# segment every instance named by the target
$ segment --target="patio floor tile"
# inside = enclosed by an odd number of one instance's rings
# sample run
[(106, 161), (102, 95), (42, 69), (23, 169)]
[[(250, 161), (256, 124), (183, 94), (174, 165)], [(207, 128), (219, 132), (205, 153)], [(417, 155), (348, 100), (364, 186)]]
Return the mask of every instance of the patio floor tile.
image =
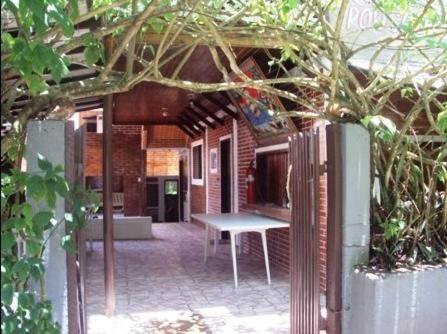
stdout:
[(267, 284), (263, 260), (246, 254), (238, 255), (239, 287), (235, 290), (229, 244), (219, 245), (217, 254), (210, 257), (205, 264), (203, 260), (203, 250), (204, 230), (192, 224), (182, 223), (153, 224), (154, 239), (141, 241), (115, 241), (115, 261), (116, 315), (111, 318), (104, 317), (103, 247), (102, 242), (93, 242), (93, 251), (88, 254), (88, 269), (86, 287), (89, 334), (110, 333), (288, 333), (289, 324), (288, 275), (272, 268), (272, 285)]

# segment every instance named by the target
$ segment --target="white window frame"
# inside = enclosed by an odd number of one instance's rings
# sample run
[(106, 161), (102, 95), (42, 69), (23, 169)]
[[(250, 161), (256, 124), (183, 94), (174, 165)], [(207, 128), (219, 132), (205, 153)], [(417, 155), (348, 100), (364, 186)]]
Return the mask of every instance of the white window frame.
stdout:
[[(204, 157), (204, 141), (205, 140), (201, 139), (191, 143), (191, 157), (190, 161), (191, 161), (190, 167), (191, 173), (191, 183), (192, 185), (203, 186), (204, 184), (204, 166), (205, 162)], [(199, 179), (200, 178), (194, 178), (194, 158), (193, 149), (201, 144), (201, 161), (202, 159), (201, 168), (202, 169), (201, 176), (203, 176)]]

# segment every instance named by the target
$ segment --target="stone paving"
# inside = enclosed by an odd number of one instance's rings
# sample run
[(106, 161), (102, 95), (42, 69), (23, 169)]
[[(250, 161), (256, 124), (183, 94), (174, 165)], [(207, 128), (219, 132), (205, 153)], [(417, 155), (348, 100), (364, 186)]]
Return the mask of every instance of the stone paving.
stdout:
[(88, 269), (86, 286), (87, 298), (88, 328), (90, 334), (111, 333), (275, 333), (288, 333), (289, 323), (289, 288), (288, 275), (271, 267), (272, 285), (267, 284), (263, 260), (246, 254), (238, 255), (239, 288), (235, 289), (234, 285), (229, 243), (219, 245), (217, 254), (209, 257), (206, 265), (203, 260), (203, 251), (204, 230), (192, 224), (184, 223), (170, 223), (166, 224), (153, 224), (154, 239), (142, 241), (115, 241), (115, 262), (116, 316), (110, 319), (104, 316), (104, 294), (102, 242), (93, 242), (93, 252), (88, 253)]

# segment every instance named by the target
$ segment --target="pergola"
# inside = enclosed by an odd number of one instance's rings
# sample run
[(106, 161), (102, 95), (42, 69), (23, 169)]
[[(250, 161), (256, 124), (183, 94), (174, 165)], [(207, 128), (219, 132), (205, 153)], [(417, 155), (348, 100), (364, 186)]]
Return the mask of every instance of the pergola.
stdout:
[[(103, 109), (103, 147), (104, 256), (106, 308), (106, 314), (113, 315), (115, 307), (113, 245), (112, 166), (112, 128), (113, 124), (128, 125), (152, 125), (163, 124), (176, 125), (191, 138), (201, 135), (207, 126), (213, 128), (224, 123), (217, 111), (235, 119), (240, 115), (240, 107), (227, 89), (245, 86), (243, 81), (232, 86), (227, 81), (226, 75), (235, 69), (234, 65), (257, 53), (268, 59), (263, 50), (275, 51), (281, 44), (276, 31), (255, 32), (249, 27), (238, 31), (230, 30), (219, 35), (220, 40), (216, 41), (216, 36), (212, 34), (197, 35), (197, 31), (181, 28), (162, 34), (150, 30), (140, 34), (125, 34), (121, 37), (112, 37), (114, 29), (125, 27), (132, 31), (132, 25), (140, 27), (140, 22), (154, 13), (155, 9), (150, 6), (136, 17), (103, 27), (101, 19), (95, 17), (100, 11), (92, 9), (90, 0), (81, 3), (81, 14), (75, 25), (75, 33), (71, 39), (58, 39), (57, 31), (48, 36), (48, 42), (52, 44), (70, 60), (69, 71), (58, 84), (46, 73), (44, 78), (50, 90), (60, 91), (55, 99), (42, 95), (33, 97), (26, 93), (13, 96), (8, 100), (9, 118), (2, 120), (2, 137), (7, 135), (14, 121), (23, 117), (38, 119), (53, 117), (65, 118), (73, 113), (96, 109)], [(103, 63), (87, 64), (81, 39), (88, 34), (103, 39), (106, 58)], [(21, 84), (20, 77), (16, 75), (7, 78), (5, 85), (16, 86)], [(8, 31), (13, 37), (18, 35), (17, 24), (13, 21), (8, 24)], [(281, 88), (293, 87), (292, 80), (283, 80)], [(118, 1), (108, 7), (118, 7), (128, 1)], [(111, 77), (114, 84), (103, 83), (106, 77)], [(130, 79), (123, 85), (120, 78)], [(146, 50), (156, 47), (157, 53)], [(151, 75), (148, 69), (159, 72)], [(272, 85), (263, 89), (274, 89)], [(148, 73), (143, 78), (140, 73)], [(102, 80), (102, 85), (94, 85)], [(297, 96), (292, 93), (288, 98)]]

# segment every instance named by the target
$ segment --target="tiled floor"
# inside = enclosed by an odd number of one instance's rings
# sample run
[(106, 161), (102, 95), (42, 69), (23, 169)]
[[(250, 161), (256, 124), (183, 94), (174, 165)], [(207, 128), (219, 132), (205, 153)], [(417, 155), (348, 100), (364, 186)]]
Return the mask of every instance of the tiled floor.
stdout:
[(228, 244), (219, 245), (217, 255), (210, 257), (205, 265), (203, 261), (203, 250), (204, 230), (194, 225), (185, 223), (179, 224), (153, 224), (154, 239), (145, 241), (115, 241), (116, 293), (116, 316), (109, 319), (104, 316), (104, 291), (102, 242), (94, 242), (94, 251), (89, 253), (88, 259), (87, 290), (87, 305), (89, 333), (222, 333), (288, 333), (289, 322), (288, 305), (288, 275), (272, 268), (272, 285), (267, 285), (264, 265), (262, 260), (242, 253), (238, 258), (239, 287), (235, 290), (234, 285), (231, 260)]

